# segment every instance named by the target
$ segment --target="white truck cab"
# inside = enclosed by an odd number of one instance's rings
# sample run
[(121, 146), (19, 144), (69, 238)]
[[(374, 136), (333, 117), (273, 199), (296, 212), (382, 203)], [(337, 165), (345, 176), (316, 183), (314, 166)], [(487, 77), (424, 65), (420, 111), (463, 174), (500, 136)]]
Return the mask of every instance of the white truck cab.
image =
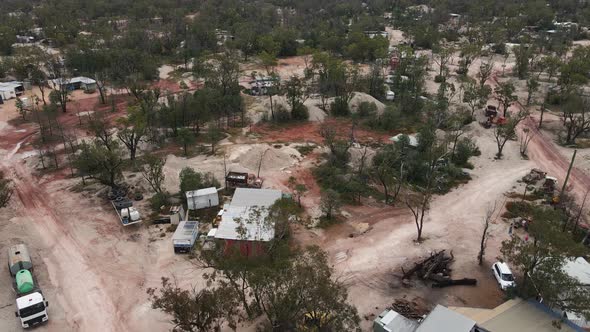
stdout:
[(20, 318), (22, 327), (27, 328), (40, 324), (48, 320), (48, 316), (47, 311), (48, 303), (41, 292), (37, 291), (16, 298), (17, 310), (14, 314)]

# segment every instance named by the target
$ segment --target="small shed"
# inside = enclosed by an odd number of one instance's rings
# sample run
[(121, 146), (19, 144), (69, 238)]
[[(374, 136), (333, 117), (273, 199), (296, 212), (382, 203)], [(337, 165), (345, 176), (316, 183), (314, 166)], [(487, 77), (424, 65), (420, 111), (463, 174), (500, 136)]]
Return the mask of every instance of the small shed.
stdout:
[(184, 209), (182, 205), (179, 205), (170, 207), (169, 213), (171, 224), (179, 224), (181, 220), (182, 221), (185, 220), (185, 214)]
[(187, 204), (189, 210), (196, 210), (215, 206), (219, 206), (219, 196), (216, 187), (209, 187), (211, 188), (198, 189), (200, 190), (186, 192)]

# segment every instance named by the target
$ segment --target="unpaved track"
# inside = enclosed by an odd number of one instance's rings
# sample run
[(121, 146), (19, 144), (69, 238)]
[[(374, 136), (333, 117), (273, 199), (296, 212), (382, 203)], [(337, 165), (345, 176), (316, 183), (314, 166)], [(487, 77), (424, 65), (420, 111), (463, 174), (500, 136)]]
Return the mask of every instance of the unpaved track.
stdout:
[[(528, 157), (535, 162), (539, 168), (547, 172), (549, 175), (557, 177), (559, 181), (559, 190), (565, 179), (570, 162), (566, 157), (561, 154), (551, 139), (545, 136), (538, 130), (537, 125), (530, 116), (523, 121), (522, 127), (529, 129), (534, 135), (528, 147)], [(590, 175), (573, 166), (568, 183), (568, 187), (571, 187), (573, 193), (579, 202), (581, 202), (586, 191), (590, 186)]]
[(15, 193), (14, 198), (17, 214), (29, 223), (38, 233), (44, 242), (43, 246), (48, 249), (41, 254), (50, 276), (52, 284), (57, 290), (59, 304), (67, 314), (65, 318), (69, 327), (82, 331), (124, 331), (129, 329), (123, 323), (128, 321), (119, 316), (113, 301), (105, 292), (106, 288), (103, 281), (88, 255), (88, 251), (92, 251), (92, 247), (89, 243), (81, 244), (72, 235), (70, 231), (64, 226), (63, 221), (67, 216), (55, 210), (56, 202), (60, 198), (47, 193), (22, 162), (11, 162), (16, 149), (5, 157), (1, 165), (5, 172), (10, 175), (14, 182)]

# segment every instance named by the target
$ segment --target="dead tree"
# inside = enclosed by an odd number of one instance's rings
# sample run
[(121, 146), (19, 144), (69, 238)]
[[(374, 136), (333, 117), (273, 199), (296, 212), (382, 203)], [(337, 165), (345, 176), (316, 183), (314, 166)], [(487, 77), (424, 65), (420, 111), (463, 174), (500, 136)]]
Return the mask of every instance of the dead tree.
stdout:
[(432, 196), (432, 192), (428, 189), (418, 193), (418, 199), (412, 200), (408, 195), (405, 202), (407, 207), (409, 208), (413, 215), (417, 231), (417, 236), (416, 241), (419, 242), (422, 240), (422, 235), (424, 219), (426, 213), (427, 213)]
[(493, 70), (493, 63), (490, 61), (483, 62), (483, 60), (480, 66), (479, 71), (477, 74), (477, 78), (479, 82), (479, 85), (480, 89), (483, 88), (487, 80), (491, 77)]
[(522, 111), (517, 114), (513, 115), (506, 123), (502, 125), (498, 125), (494, 128), (493, 135), (496, 141), (498, 150), (496, 157), (499, 159), (501, 159), (504, 146), (510, 140), (516, 139), (517, 135), (516, 130), (517, 125), (529, 114)]
[(367, 157), (368, 147), (366, 146), (365, 145), (361, 156), (359, 160), (359, 164), (358, 173), (359, 176), (362, 176), (364, 170)]
[(523, 135), (519, 136), (520, 146), (520, 153), (523, 158), (528, 158), (527, 152), (528, 148), (528, 146), (533, 137), (535, 136), (536, 132), (532, 131), (528, 128), (524, 128), (523, 131)]
[(478, 259), (478, 263), (480, 266), (483, 264), (483, 260), (485, 253), (485, 251), (487, 244), (488, 233), (489, 225), (496, 208), (496, 203), (494, 203), (494, 205), (487, 210), (486, 216), (484, 219), (484, 226), (481, 238), (480, 245), (480, 250), (477, 257)]

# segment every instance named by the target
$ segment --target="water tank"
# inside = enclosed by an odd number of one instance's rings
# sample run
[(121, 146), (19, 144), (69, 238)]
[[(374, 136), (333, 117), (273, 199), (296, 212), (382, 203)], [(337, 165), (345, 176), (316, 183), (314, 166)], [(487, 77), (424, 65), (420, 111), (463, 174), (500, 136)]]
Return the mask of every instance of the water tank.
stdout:
[(128, 219), (131, 221), (136, 221), (140, 219), (140, 216), (138, 211), (133, 207), (128, 207), (130, 208), (125, 208), (121, 210), (121, 217), (124, 218)]
[(136, 221), (140, 219), (140, 215), (138, 211), (133, 207), (129, 207), (131, 208), (128, 208), (129, 217), (131, 220), (132, 221)]
[(33, 290), (34, 288), (34, 284), (32, 274), (27, 270), (21, 270), (17, 273), (16, 278), (17, 291), (21, 294), (26, 293), (27, 293)]

